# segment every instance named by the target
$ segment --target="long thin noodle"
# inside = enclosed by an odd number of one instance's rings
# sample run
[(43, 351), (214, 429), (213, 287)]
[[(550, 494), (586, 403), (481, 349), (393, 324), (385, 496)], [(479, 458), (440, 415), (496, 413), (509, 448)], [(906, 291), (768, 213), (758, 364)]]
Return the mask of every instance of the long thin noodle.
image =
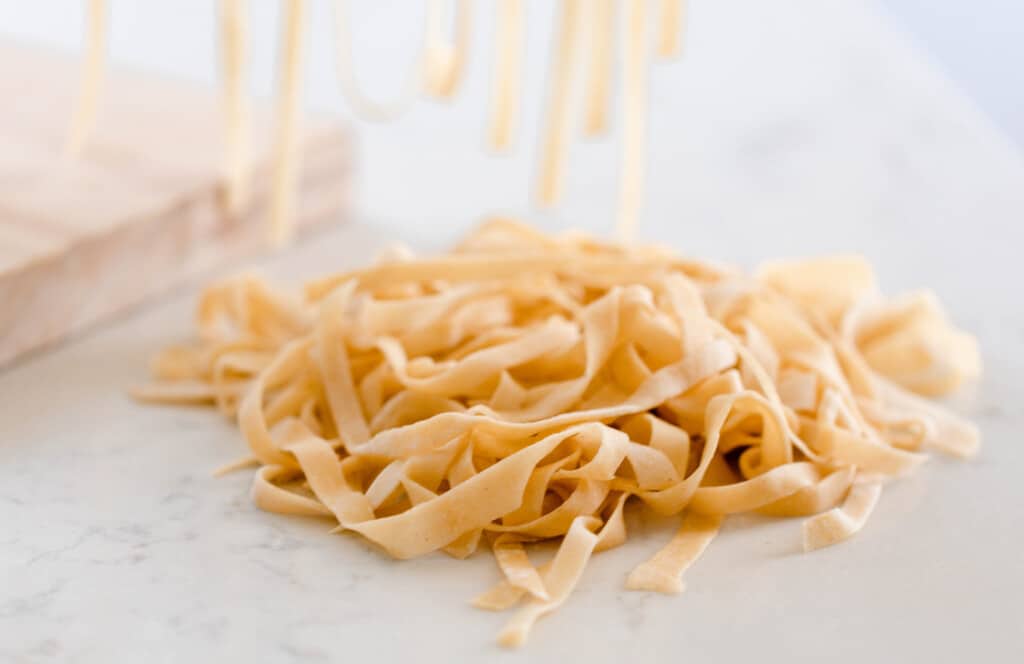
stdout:
[(522, 0), (497, 0), (497, 38), (495, 42), (495, 64), (492, 84), (489, 141), (490, 146), (497, 151), (507, 150), (516, 131), (520, 102), (524, 40), (524, 24)]
[(306, 0), (286, 0), (283, 4), (285, 18), (281, 46), (282, 53), (276, 115), (274, 175), (272, 186), (271, 211), (271, 240), (276, 244), (283, 244), (289, 240), (294, 230), (294, 213), (297, 181), (301, 160), (299, 137), (303, 64), (303, 35), (306, 19)]
[[(541, 204), (552, 205), (561, 197), (570, 136), (572, 91), (579, 66), (581, 31), (588, 25), (590, 37), (583, 126), (585, 134), (594, 135), (607, 131), (611, 90), (615, 13), (615, 0), (598, 0), (586, 5), (580, 0), (561, 0), (559, 35), (553, 59), (547, 116), (542, 141), (536, 196)], [(429, 0), (424, 41), (419, 60), (395, 101), (384, 103), (368, 98), (358, 83), (351, 51), (351, 34), (342, 0), (334, 0), (336, 62), (340, 87), (355, 112), (366, 120), (394, 120), (412, 105), (418, 91), (443, 99), (453, 97), (464, 77), (472, 33), (472, 0)], [(279, 244), (290, 238), (301, 155), (298, 149), (303, 48), (302, 27), (306, 10), (305, 0), (289, 0), (283, 3), (285, 20), (282, 43), (270, 217), (270, 239)], [(630, 239), (641, 211), (647, 86), (646, 77), (646, 0), (626, 0), (624, 51), (624, 144), (618, 224), (620, 237)], [(225, 139), (224, 171), (228, 212), (237, 215), (247, 196), (249, 145), (249, 108), (245, 96), (246, 29), (245, 0), (221, 0), (221, 56), (224, 75)], [(497, 151), (507, 150), (516, 129), (522, 73), (524, 20), (522, 0), (500, 0), (488, 143)], [(88, 0), (86, 46), (77, 100), (66, 147), (67, 155), (78, 156), (94, 129), (103, 86), (107, 31), (107, 0)], [(686, 15), (686, 0), (660, 0), (656, 52), (666, 57), (679, 53)], [(452, 37), (445, 36), (446, 7), (454, 7)]]
[(647, 0), (626, 0), (626, 20), (623, 43), (623, 147), (618, 224), (618, 235), (621, 240), (628, 241), (633, 238), (640, 214), (643, 200), (642, 190), (645, 165), (645, 151), (646, 137), (648, 44), (647, 39)]
[(564, 186), (564, 173), (567, 159), (568, 141), (570, 137), (572, 81), (578, 65), (578, 45), (582, 24), (581, 0), (561, 0), (557, 37), (549, 87), (549, 100), (541, 149), (541, 161), (538, 170), (539, 183), (537, 190), (539, 201), (548, 206), (557, 202)]
[(87, 27), (85, 33), (85, 57), (83, 61), (77, 101), (75, 105), (66, 149), (66, 153), (74, 159), (79, 156), (95, 128), (100, 100), (103, 95), (108, 35), (108, 0), (88, 0), (86, 12), (87, 16)]
[(686, 0), (659, 0), (660, 6), (660, 12), (657, 23), (658, 29), (657, 53), (660, 57), (669, 58), (677, 56), (682, 48), (685, 31), (686, 13), (687, 13)]
[(335, 62), (339, 85), (346, 99), (356, 114), (366, 120), (379, 122), (395, 120), (411, 108), (418, 94), (424, 86), (424, 79), (427, 64), (427, 38), (425, 35), (416, 62), (403, 83), (401, 90), (396, 98), (387, 102), (382, 102), (372, 99), (364, 92), (358, 81), (353, 53), (352, 32), (345, 0), (333, 0)]
[(461, 83), (466, 65), (471, 37), (472, 18), (473, 0), (450, 0), (454, 7), (454, 26), (452, 39), (448, 40), (444, 38), (445, 9), (445, 0), (429, 0), (428, 10), (425, 72), (425, 90), (429, 95), (443, 99), (452, 97)]
[[(584, 134), (595, 135), (608, 131), (612, 88), (616, 15), (615, 0), (560, 0), (559, 20), (549, 80), (548, 100), (541, 140), (536, 196), (540, 205), (553, 205), (561, 198), (572, 131), (573, 102), (578, 83), (583, 89)], [(353, 61), (351, 32), (343, 0), (334, 0), (334, 47), (339, 86), (356, 115), (372, 121), (393, 120), (411, 107), (418, 92), (440, 99), (452, 98), (465, 76), (473, 25), (473, 0), (428, 0), (423, 46), (417, 63), (395, 100), (380, 103), (365, 94), (358, 82)], [(625, 0), (622, 46), (624, 130), (617, 225), (620, 239), (631, 240), (642, 208), (646, 135), (648, 43), (648, 0)], [(272, 242), (282, 244), (292, 233), (297, 178), (301, 157), (297, 146), (303, 41), (301, 37), (305, 0), (285, 2), (270, 217)], [(222, 0), (222, 20), (227, 138), (224, 170), (227, 182), (228, 211), (236, 214), (246, 195), (247, 109), (243, 101), (244, 23), (242, 0)], [(507, 150), (516, 131), (524, 54), (523, 0), (500, 0), (487, 143), (497, 151)], [(656, 35), (658, 55), (669, 56), (679, 51), (685, 16), (684, 0), (660, 0)], [(96, 85), (84, 83), (71, 144), (78, 151), (92, 121)], [(94, 80), (98, 48), (90, 47), (84, 80)], [(581, 58), (585, 49), (589, 54), (586, 74), (580, 75)], [(102, 37), (102, 26), (89, 32)], [(100, 43), (99, 37), (90, 40), (91, 46)]]
[(704, 515), (696, 513), (690, 513), (685, 517), (680, 529), (669, 543), (650, 560), (635, 568), (627, 578), (626, 587), (632, 590), (646, 590), (667, 593), (681, 593), (684, 587), (681, 577), (683, 573), (703, 552), (717, 534), (722, 519), (720, 515)]
[(223, 71), (225, 132), (226, 141), (224, 173), (227, 184), (227, 208), (232, 215), (238, 215), (248, 195), (250, 112), (246, 89), (247, 80), (246, 73), (248, 52), (246, 0), (221, 0), (220, 8), (222, 67)]
[(587, 76), (587, 90), (585, 98), (585, 107), (584, 134), (593, 136), (606, 132), (609, 124), (609, 108), (612, 98), (613, 61), (615, 38), (615, 0), (594, 0), (591, 5), (590, 36), (591, 40)]

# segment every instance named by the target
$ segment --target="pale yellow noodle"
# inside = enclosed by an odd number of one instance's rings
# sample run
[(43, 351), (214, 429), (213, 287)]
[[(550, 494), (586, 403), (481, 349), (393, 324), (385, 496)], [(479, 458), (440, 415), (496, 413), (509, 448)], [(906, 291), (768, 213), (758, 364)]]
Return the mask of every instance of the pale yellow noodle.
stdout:
[(230, 213), (237, 216), (248, 195), (248, 181), (250, 138), (250, 110), (246, 92), (248, 51), (246, 0), (221, 0), (220, 7), (221, 41), (221, 55), (224, 87), (225, 149), (224, 174), (227, 184), (227, 206)]
[(424, 81), (425, 90), (429, 95), (443, 99), (452, 97), (458, 89), (464, 75), (471, 37), (473, 0), (449, 0), (454, 9), (454, 25), (451, 39), (444, 38), (445, 8), (445, 0), (429, 0), (428, 10)]
[(104, 90), (107, 49), (109, 12), (107, 0), (88, 0), (86, 7), (85, 56), (83, 62), (78, 94), (72, 117), (71, 127), (65, 152), (72, 158), (78, 158), (95, 129), (99, 106)]
[(558, 201), (564, 187), (564, 175), (568, 153), (568, 142), (571, 136), (570, 126), (572, 114), (571, 102), (572, 94), (572, 81), (575, 76), (579, 59), (578, 48), (583, 17), (581, 0), (559, 0), (560, 8), (555, 49), (549, 81), (548, 102), (542, 139), (537, 191), (539, 202), (544, 205), (552, 205)]
[(304, 60), (303, 35), (306, 19), (306, 0), (286, 0), (282, 5), (284, 13), (284, 27), (282, 32), (280, 77), (278, 84), (274, 153), (274, 171), (272, 184), (270, 217), (272, 242), (279, 245), (288, 241), (294, 232), (295, 201), (298, 177), (301, 164), (300, 137), (300, 125), (302, 81)]
[(488, 136), (490, 146), (497, 151), (503, 151), (509, 148), (517, 128), (521, 94), (525, 31), (523, 12), (523, 0), (497, 0), (497, 37), (495, 43), (495, 61), (492, 81), (490, 126)]
[[(950, 389), (978, 372), (968, 349), (963, 335), (930, 302), (883, 298), (865, 261), (847, 258), (771, 263), (750, 277), (643, 246), (607, 244), (574, 232), (553, 238), (506, 219), (483, 224), (452, 253), (429, 259), (393, 253), (371, 266), (307, 284), (305, 299), (291, 298), (246, 275), (214, 286), (199, 302), (199, 343), (167, 350), (153, 363), (159, 382), (136, 393), (144, 401), (215, 404), (238, 421), (251, 455), (220, 470), (258, 466), (252, 485), (253, 501), (264, 510), (326, 518), (402, 559), (440, 551), (461, 560), (483, 545), (492, 549), (502, 579), (473, 602), (488, 610), (518, 609), (498, 637), (502, 645), (520, 646), (537, 621), (567, 600), (593, 554), (625, 542), (625, 502), (682, 520), (678, 532), (663, 549), (625, 578), (628, 588), (680, 593), (683, 573), (704, 552), (727, 514), (754, 512), (781, 517), (805, 517), (802, 542), (807, 551), (848, 539), (866, 526), (883, 484), (917, 469), (928, 447), (966, 456), (978, 447), (975, 427), (892, 382), (899, 379), (927, 393)], [(930, 350), (923, 362), (871, 351), (890, 340)], [(559, 540), (554, 559), (535, 567), (530, 555), (536, 541)]]
[(615, 0), (594, 0), (589, 6), (591, 11), (590, 30), (590, 44), (586, 86), (584, 131), (585, 135), (597, 135), (605, 132), (609, 125), (609, 108), (612, 98), (613, 63), (615, 38)]
[(642, 189), (644, 176), (646, 153), (648, 76), (647, 9), (648, 0), (624, 0), (626, 16), (623, 39), (623, 145), (618, 222), (618, 235), (623, 242), (632, 240), (640, 216), (643, 199)]
[(677, 56), (681, 51), (687, 15), (687, 0), (659, 0), (660, 8), (658, 19), (657, 44), (657, 54), (662, 57), (668, 58)]
[(357, 115), (364, 119), (372, 121), (392, 121), (398, 118), (411, 108), (417, 95), (424, 87), (428, 56), (427, 40), (425, 36), (413, 68), (403, 83), (401, 90), (395, 99), (385, 102), (381, 102), (370, 98), (363, 90), (358, 81), (353, 52), (352, 33), (345, 0), (333, 0), (335, 62), (339, 85), (347, 101)]

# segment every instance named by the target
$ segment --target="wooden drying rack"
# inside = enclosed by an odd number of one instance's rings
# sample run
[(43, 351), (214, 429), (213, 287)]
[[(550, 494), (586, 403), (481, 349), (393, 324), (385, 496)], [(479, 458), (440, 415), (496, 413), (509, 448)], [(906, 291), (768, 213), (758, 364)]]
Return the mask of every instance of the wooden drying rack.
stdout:
[[(252, 197), (237, 215), (228, 214), (222, 177), (223, 143), (219, 92), (209, 88), (115, 69), (109, 75), (95, 133), (79, 159), (70, 161), (64, 154), (79, 69), (76, 57), (0, 41), (0, 364), (65, 338), (203, 272), (264, 250), (267, 246), (271, 117), (258, 109), (253, 120)], [(303, 158), (294, 220), (299, 229), (340, 219), (348, 206), (349, 140), (335, 121), (308, 118), (301, 143)]]

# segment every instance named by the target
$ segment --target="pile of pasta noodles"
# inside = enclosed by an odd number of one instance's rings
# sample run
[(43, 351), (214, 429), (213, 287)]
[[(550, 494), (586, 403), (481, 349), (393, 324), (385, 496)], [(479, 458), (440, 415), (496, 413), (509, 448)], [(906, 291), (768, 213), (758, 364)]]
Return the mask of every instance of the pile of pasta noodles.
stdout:
[[(878, 293), (870, 265), (856, 257), (768, 263), (752, 274), (678, 257), (663, 248), (609, 244), (575, 233), (552, 237), (508, 220), (483, 224), (447, 255), (419, 258), (404, 250), (387, 251), (372, 266), (308, 283), (302, 297), (290, 297), (249, 276), (210, 287), (198, 306), (199, 343), (167, 350), (155, 360), (156, 383), (139, 391), (138, 397), (153, 401), (211, 403), (237, 420), (252, 455), (234, 466), (256, 465), (252, 498), (265, 511), (328, 517), (402, 560), (441, 550), (462, 559), (483, 546), (492, 551), (503, 579), (473, 601), (485, 609), (518, 609), (498, 638), (505, 645), (520, 645), (537, 619), (567, 600), (592, 554), (625, 542), (624, 505), (629, 501), (679, 520), (679, 530), (661, 551), (626, 576), (628, 589), (681, 592), (683, 572), (703, 551), (728, 515), (748, 512), (803, 518), (803, 545), (807, 551), (849, 538), (865, 524), (886, 482), (917, 468), (929, 447), (962, 458), (974, 453), (980, 441), (976, 428), (922, 397), (945, 394), (980, 371), (975, 339), (951, 327), (934, 296), (924, 292), (887, 300)], [(561, 539), (554, 557), (538, 567), (533, 543)]]

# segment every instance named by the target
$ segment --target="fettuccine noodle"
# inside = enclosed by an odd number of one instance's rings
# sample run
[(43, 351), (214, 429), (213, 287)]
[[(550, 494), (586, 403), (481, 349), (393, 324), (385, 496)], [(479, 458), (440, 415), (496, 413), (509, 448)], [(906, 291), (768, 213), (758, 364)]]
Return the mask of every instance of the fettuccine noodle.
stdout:
[(247, 75), (247, 27), (246, 4), (243, 0), (220, 0), (220, 21), (224, 94), (225, 136), (224, 175), (227, 185), (227, 207), (230, 213), (236, 215), (240, 213), (248, 194), (247, 170), (249, 166), (250, 112), (246, 91)]
[(292, 221), (294, 212), (297, 181), (301, 160), (299, 141), (300, 106), (304, 57), (303, 36), (305, 30), (306, 0), (291, 0), (284, 5), (285, 14), (282, 32), (281, 67), (275, 121), (274, 164), (270, 213), (271, 225), (271, 240), (278, 245), (284, 244), (290, 239), (294, 229)]
[(82, 70), (77, 100), (72, 115), (70, 132), (66, 148), (66, 154), (73, 158), (78, 158), (96, 127), (98, 108), (101, 101), (105, 77), (105, 61), (107, 54), (109, 11), (107, 0), (88, 0), (86, 6), (85, 57), (82, 63)]
[[(153, 364), (158, 381), (137, 393), (145, 401), (213, 404), (238, 421), (252, 454), (228, 469), (256, 466), (251, 495), (260, 508), (275, 512), (325, 517), (403, 560), (441, 550), (462, 559), (483, 546), (492, 549), (501, 579), (473, 601), (488, 610), (519, 608), (499, 635), (501, 644), (519, 646), (537, 620), (567, 601), (592, 555), (626, 541), (625, 503), (681, 518), (678, 534), (624, 579), (628, 588), (678, 594), (685, 570), (709, 547), (728, 515), (747, 512), (804, 517), (803, 542), (807, 551), (846, 540), (864, 527), (887, 481), (913, 471), (930, 447), (966, 458), (980, 443), (975, 426), (911, 393), (943, 394), (979, 372), (974, 340), (951, 326), (933, 296), (883, 299), (864, 260), (846, 257), (767, 264), (754, 275), (679, 257), (657, 247), (611, 245), (577, 233), (552, 237), (506, 219), (485, 223), (446, 256), (419, 259), (407, 251), (391, 251), (369, 267), (311, 282), (301, 297), (288, 296), (249, 276), (210, 287), (198, 305), (199, 342), (166, 350)], [(534, 543), (561, 540), (554, 558), (538, 566)]]

